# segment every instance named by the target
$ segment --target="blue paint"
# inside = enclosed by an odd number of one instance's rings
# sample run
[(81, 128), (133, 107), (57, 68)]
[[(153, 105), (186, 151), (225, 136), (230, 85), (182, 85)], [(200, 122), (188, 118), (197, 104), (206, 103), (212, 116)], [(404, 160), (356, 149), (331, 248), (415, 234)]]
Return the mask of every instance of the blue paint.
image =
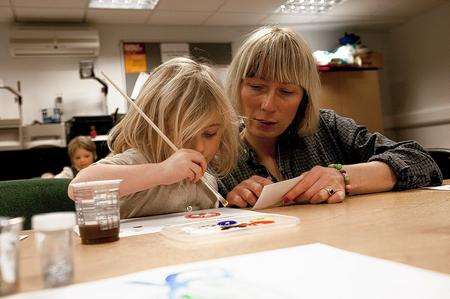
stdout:
[(217, 225), (222, 226), (228, 226), (232, 225), (237, 224), (237, 222), (233, 220), (229, 220), (225, 221), (221, 221), (217, 223)]

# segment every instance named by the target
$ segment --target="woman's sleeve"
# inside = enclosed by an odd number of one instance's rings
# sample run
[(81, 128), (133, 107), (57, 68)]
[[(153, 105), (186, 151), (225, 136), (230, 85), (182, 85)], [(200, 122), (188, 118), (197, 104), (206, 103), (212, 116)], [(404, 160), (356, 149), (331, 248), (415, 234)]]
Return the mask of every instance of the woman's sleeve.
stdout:
[(397, 182), (393, 189), (400, 190), (415, 188), (432, 185), (442, 185), (442, 175), (440, 169), (431, 157), (423, 148), (420, 144), (414, 141), (409, 141), (395, 142), (379, 133), (370, 133), (366, 127), (359, 125), (352, 119), (340, 116), (330, 110), (324, 110), (321, 115), (322, 119), (338, 139), (347, 161), (344, 163), (358, 163), (376, 161), (380, 161), (385, 163), (390, 166), (397, 178)]

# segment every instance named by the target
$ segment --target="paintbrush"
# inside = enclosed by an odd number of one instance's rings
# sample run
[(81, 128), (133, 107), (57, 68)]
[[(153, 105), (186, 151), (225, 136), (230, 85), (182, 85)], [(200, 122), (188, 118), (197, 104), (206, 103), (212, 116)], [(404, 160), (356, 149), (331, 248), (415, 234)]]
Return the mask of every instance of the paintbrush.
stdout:
[[(104, 72), (101, 72), (105, 79), (117, 90), (127, 101), (147, 122), (158, 134), (169, 146), (173, 151), (177, 151), (179, 149), (172, 142), (158, 127), (137, 105), (134, 101), (115, 84)], [(219, 192), (215, 190), (215, 188), (211, 186), (208, 182), (205, 177), (201, 177), (201, 181), (217, 198), (224, 207), (228, 206), (228, 201), (224, 198), (223, 198)]]

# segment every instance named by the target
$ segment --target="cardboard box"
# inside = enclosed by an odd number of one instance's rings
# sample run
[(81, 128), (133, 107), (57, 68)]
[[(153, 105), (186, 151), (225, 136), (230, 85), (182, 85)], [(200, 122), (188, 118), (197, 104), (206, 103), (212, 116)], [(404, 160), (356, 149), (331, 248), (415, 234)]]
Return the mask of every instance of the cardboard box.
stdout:
[(382, 68), (383, 66), (383, 57), (381, 53), (375, 52), (368, 52), (370, 53), (359, 54), (358, 56), (361, 58), (362, 62), (362, 67), (367, 67)]

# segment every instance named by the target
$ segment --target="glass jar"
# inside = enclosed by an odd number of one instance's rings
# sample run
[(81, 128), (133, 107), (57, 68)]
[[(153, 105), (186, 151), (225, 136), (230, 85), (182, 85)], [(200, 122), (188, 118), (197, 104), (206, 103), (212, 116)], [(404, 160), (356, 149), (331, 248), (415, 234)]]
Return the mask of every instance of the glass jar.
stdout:
[(74, 270), (73, 261), (73, 239), (72, 235), (76, 217), (74, 212), (57, 212), (55, 213), (39, 214), (32, 217), (32, 226), (36, 233), (35, 235), (36, 245), (40, 253), (41, 272), (45, 287), (57, 287), (66, 285), (72, 283)]
[(23, 218), (19, 217), (10, 219), (5, 217), (0, 217), (0, 296), (10, 294), (17, 290), (19, 282), (19, 233), (22, 229), (23, 222)]

